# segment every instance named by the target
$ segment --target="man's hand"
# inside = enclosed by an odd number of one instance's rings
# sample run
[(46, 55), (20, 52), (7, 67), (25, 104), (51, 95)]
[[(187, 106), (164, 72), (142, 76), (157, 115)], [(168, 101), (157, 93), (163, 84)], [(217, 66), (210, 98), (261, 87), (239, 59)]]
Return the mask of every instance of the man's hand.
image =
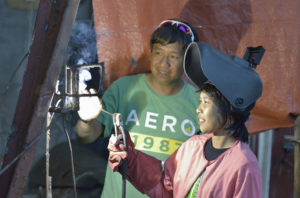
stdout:
[[(82, 120), (86, 121), (90, 121), (95, 119), (99, 116), (102, 109), (102, 105), (101, 100), (99, 97), (95, 96), (91, 96), (89, 97), (80, 97), (79, 100), (79, 109), (78, 114)], [(81, 94), (94, 94), (97, 92), (93, 89), (88, 90), (90, 91), (84, 90), (85, 91)]]

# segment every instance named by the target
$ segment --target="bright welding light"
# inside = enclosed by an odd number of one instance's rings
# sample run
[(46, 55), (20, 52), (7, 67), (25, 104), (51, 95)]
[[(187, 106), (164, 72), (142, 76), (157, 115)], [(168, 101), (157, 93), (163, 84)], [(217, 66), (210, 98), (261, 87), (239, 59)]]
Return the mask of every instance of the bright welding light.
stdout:
[(84, 91), (87, 87), (86, 81), (91, 80), (92, 78), (91, 74), (89, 70), (90, 69), (80, 69), (79, 72), (79, 85), (78, 90), (79, 88), (79, 93), (83, 93)]

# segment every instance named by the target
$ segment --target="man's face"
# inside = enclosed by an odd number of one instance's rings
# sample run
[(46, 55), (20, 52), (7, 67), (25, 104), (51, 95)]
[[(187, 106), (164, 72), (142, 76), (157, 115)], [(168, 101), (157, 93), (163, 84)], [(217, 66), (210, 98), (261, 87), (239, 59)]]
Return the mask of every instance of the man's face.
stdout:
[(176, 42), (177, 43), (166, 44), (168, 45), (163, 45), (156, 43), (153, 46), (153, 48), (151, 54), (151, 71), (153, 75), (153, 76), (158, 83), (168, 85), (166, 84), (171, 84), (180, 79), (182, 74), (183, 74), (183, 58), (184, 52), (181, 46)]

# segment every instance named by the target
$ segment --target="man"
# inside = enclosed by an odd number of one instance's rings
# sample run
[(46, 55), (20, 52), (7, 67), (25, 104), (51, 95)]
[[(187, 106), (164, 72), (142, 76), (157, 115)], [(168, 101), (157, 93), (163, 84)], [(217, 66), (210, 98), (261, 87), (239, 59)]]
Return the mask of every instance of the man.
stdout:
[[(134, 142), (136, 148), (163, 161), (167, 159), (185, 140), (199, 131), (197, 120), (197, 116), (195, 110), (197, 106), (199, 98), (196, 89), (181, 79), (183, 72), (183, 56), (186, 48), (191, 41), (198, 41), (197, 35), (193, 31), (190, 25), (176, 20), (166, 20), (161, 23), (152, 35), (150, 42), (151, 52), (151, 73), (123, 77), (116, 81), (107, 89), (102, 98), (102, 105), (96, 98), (81, 98), (79, 115), (81, 119), (76, 126), (79, 139), (84, 143), (92, 143), (100, 137), (108, 137), (114, 131), (112, 117), (104, 112), (100, 114), (102, 108), (111, 113), (121, 113), (123, 120), (125, 130), (129, 131), (130, 135)], [(113, 173), (109, 167), (107, 167), (102, 197), (121, 197), (122, 187), (122, 179), (118, 173)], [(128, 182), (126, 183), (127, 198), (144, 197)]]

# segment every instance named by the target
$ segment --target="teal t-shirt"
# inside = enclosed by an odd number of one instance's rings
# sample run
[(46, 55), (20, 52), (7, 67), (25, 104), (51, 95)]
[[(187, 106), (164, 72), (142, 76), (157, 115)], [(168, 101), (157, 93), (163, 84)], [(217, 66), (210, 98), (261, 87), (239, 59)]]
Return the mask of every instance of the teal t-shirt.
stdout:
[[(153, 91), (146, 82), (145, 74), (137, 74), (139, 75), (128, 76), (121, 78), (113, 83), (106, 91), (102, 99), (104, 109), (112, 113), (121, 113), (123, 120), (124, 129), (129, 131), (131, 138), (135, 145), (136, 149), (155, 157), (160, 160), (164, 161), (187, 139), (199, 131), (199, 126), (197, 123), (197, 118), (196, 109), (199, 103), (199, 94), (195, 88), (185, 82), (183, 87), (177, 94), (170, 96), (163, 96)], [(114, 197), (118, 198), (121, 197), (122, 187), (122, 181), (120, 173), (113, 173), (108, 165), (107, 169), (103, 191), (101, 197), (108, 198)], [(104, 137), (109, 137), (114, 131), (112, 117), (104, 113), (101, 113), (98, 120), (105, 125)], [(131, 198), (144, 196), (127, 181), (126, 196)]]

